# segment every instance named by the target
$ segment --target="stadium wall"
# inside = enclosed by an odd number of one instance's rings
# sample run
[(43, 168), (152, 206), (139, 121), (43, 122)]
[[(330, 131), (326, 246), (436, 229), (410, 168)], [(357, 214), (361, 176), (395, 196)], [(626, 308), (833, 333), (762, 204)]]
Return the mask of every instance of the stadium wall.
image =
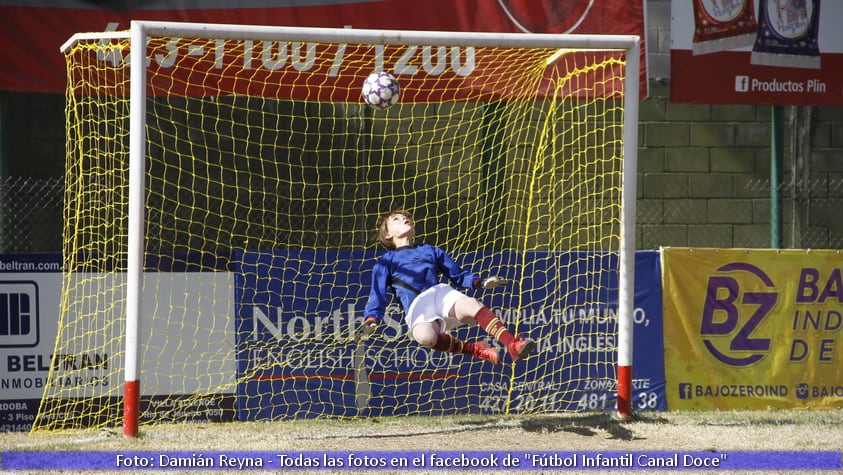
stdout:
[[(640, 106), (637, 249), (656, 249), (660, 246), (765, 247), (770, 245), (770, 176), (771, 106), (690, 105), (670, 103), (670, 40), (671, 0), (646, 0), (647, 62), (650, 95)], [(54, 224), (61, 221), (61, 198), (64, 191), (59, 187), (44, 188), (37, 182), (31, 182), (41, 195), (53, 194), (52, 205), (25, 210), (13, 200), (22, 193), (9, 181), (29, 178), (54, 182), (63, 176), (65, 158), (64, 95), (0, 91), (0, 252), (59, 252), (61, 243)], [(785, 107), (784, 156), (782, 183), (782, 248), (843, 248), (843, 219), (835, 219), (843, 201), (843, 107)], [(801, 169), (794, 177), (793, 163), (803, 161)], [(25, 240), (13, 239), (18, 235), (39, 237)], [(17, 232), (22, 225), (27, 232)]]
[[(771, 106), (744, 105), (695, 105), (671, 103), (669, 95), (670, 0), (647, 1), (647, 52), (650, 96), (640, 104), (637, 249), (656, 249), (660, 246), (769, 247), (770, 241)], [(34, 210), (19, 206), (10, 181), (25, 178), (54, 181), (63, 176), (65, 156), (64, 99), (62, 95), (0, 91), (0, 192), (0, 252), (59, 252), (61, 236), (57, 236), (55, 223), (61, 221), (60, 205), (44, 206)], [(843, 107), (784, 107), (784, 157), (781, 180), (782, 246), (796, 248), (843, 248), (843, 220), (834, 218), (843, 203)], [(61, 203), (62, 188), (55, 187), (38, 192), (57, 196), (51, 203)], [(37, 239), (15, 240), (15, 235), (41, 236)], [(25, 233), (16, 232), (22, 225), (30, 229)], [(794, 162), (803, 163), (794, 174)]]
[[(651, 79), (651, 96), (641, 103), (640, 111), (637, 249), (656, 249), (660, 246), (750, 247), (761, 248), (770, 246), (770, 106), (675, 105), (669, 101), (669, 79)], [(64, 170), (64, 122), (63, 98), (46, 94), (0, 92), (0, 118), (2, 122), (0, 190), (12, 190), (11, 181), (30, 176), (32, 186), (54, 196), (53, 205), (31, 209), (17, 205), (14, 199), (18, 194), (0, 193), (0, 252), (56, 252), (60, 250), (60, 236), (48, 238), (42, 235), (57, 233), (55, 223), (61, 221), (61, 187), (53, 186), (46, 189), (39, 182), (59, 183)], [(843, 222), (837, 210), (843, 208), (843, 107), (787, 107), (785, 111), (785, 146), (782, 183), (782, 246), (797, 248), (843, 248)], [(807, 157), (807, 175), (795, 177), (802, 182), (797, 191), (792, 172), (794, 138), (802, 125), (792, 121), (807, 114), (811, 118), (809, 146), (800, 155)], [(41, 236), (38, 240), (19, 241), (11, 238), (17, 234)], [(27, 212), (26, 220), (19, 217), (18, 212)], [(27, 228), (25, 233), (19, 233), (21, 225)]]

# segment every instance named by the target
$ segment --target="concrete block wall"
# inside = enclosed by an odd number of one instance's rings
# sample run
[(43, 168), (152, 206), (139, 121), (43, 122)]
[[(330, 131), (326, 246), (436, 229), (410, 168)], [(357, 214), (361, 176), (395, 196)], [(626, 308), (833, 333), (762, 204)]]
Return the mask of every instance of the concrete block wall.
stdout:
[[(649, 249), (665, 246), (770, 247), (771, 242), (771, 222), (780, 221), (780, 243), (782, 247), (843, 248), (843, 135), (843, 109), (836, 107), (784, 107), (783, 152), (779, 190), (779, 214), (773, 215), (771, 206), (772, 158), (771, 154), (772, 106), (726, 105), (693, 105), (672, 103), (669, 99), (669, 80), (653, 79), (650, 86), (650, 97), (641, 104), (639, 126), (638, 248)], [(801, 127), (810, 130), (810, 137), (805, 150), (807, 177), (794, 176), (792, 169), (796, 148), (793, 140)], [(802, 221), (799, 232), (794, 231), (798, 221)]]
[(64, 96), (55, 94), (34, 94), (0, 91), (0, 172), (3, 176), (48, 178), (62, 175), (64, 169), (65, 137)]
[(650, 249), (662, 246), (765, 247), (769, 241), (769, 215), (758, 210), (769, 209), (769, 192), (760, 187), (748, 191), (745, 184), (768, 182), (770, 173), (769, 152), (770, 133), (769, 114), (763, 107), (698, 105), (676, 104), (669, 101), (669, 81), (655, 78), (650, 85), (651, 96), (643, 102), (640, 110), (638, 243), (639, 248)]

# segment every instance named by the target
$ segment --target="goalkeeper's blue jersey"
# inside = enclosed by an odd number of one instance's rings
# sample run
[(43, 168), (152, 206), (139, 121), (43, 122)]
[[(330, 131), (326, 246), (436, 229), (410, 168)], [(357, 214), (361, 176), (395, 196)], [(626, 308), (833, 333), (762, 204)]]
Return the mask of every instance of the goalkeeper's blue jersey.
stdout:
[(386, 307), (390, 299), (389, 290), (392, 289), (405, 311), (418, 294), (442, 282), (445, 277), (453, 287), (475, 288), (479, 279), (477, 274), (465, 271), (444, 251), (438, 247), (426, 244), (418, 244), (388, 251), (380, 257), (373, 268), (370, 295), (365, 309), (364, 318), (373, 317), (379, 320), (383, 318)]

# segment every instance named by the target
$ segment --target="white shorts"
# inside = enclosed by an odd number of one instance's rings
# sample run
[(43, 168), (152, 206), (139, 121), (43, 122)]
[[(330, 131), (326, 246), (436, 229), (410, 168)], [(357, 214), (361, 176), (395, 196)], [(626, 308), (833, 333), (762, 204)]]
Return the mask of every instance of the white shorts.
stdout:
[(456, 319), (448, 316), (450, 311), (458, 300), (467, 296), (449, 285), (442, 283), (434, 286), (422, 292), (411, 302), (410, 306), (405, 315), (405, 321), (411, 333), (413, 328), (418, 323), (440, 321), (442, 328), (439, 330), (443, 332), (447, 329), (461, 325), (462, 323)]

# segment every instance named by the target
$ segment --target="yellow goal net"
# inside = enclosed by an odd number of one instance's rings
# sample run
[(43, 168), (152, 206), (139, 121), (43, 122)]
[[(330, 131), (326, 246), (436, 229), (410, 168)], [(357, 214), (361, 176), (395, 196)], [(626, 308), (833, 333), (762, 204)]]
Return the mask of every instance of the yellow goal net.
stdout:
[[(638, 80), (638, 42), (631, 37), (413, 32), (134, 22), (131, 31), (76, 35), (63, 47), (67, 63), (67, 154), (63, 257), (66, 263), (55, 356), (72, 355), (52, 365), (34, 430), (123, 426), (129, 436), (148, 423), (464, 413), (509, 414), (625, 409), (631, 350), (623, 334), (631, 308), (631, 268)], [(468, 271), (510, 278), (508, 287), (486, 291), (464, 290), (490, 307), (509, 328), (537, 340), (537, 352), (522, 362), (504, 358), (500, 365), (423, 348), (409, 338), (396, 300), (388, 309), (384, 325), (364, 341), (354, 338), (369, 291), (372, 266), (382, 252), (370, 239), (378, 215), (397, 207), (413, 212), (420, 240), (445, 249)], [(369, 107), (360, 96), (364, 78), (373, 71), (389, 71), (401, 87), (397, 103), (386, 110)], [(461, 340), (495, 342), (478, 328), (464, 326), (453, 331)]]

